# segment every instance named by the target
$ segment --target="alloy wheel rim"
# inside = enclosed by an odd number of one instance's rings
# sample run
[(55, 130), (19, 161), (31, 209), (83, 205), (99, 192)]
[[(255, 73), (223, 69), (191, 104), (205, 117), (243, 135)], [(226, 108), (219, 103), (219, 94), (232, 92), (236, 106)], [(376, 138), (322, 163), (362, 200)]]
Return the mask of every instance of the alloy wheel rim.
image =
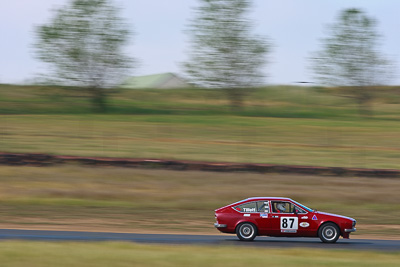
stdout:
[(252, 234), (253, 233), (253, 229), (249, 226), (245, 225), (247, 226), (243, 226), (241, 230), (243, 238), (244, 237), (250, 237)]
[(333, 240), (336, 236), (336, 230), (332, 227), (328, 227), (324, 229), (323, 234), (324, 238), (328, 240)]

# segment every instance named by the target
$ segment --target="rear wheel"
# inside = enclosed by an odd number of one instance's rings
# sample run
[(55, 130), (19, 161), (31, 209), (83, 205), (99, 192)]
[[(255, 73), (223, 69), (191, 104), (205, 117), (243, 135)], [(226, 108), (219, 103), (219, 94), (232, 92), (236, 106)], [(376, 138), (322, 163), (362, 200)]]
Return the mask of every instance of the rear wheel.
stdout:
[(255, 225), (251, 223), (241, 223), (236, 229), (236, 233), (239, 239), (243, 241), (253, 241), (257, 234), (257, 229)]
[(338, 239), (340, 235), (340, 233), (339, 229), (337, 225), (333, 223), (327, 223), (325, 224), (324, 224), (319, 228), (318, 235), (322, 242), (327, 243), (335, 243)]

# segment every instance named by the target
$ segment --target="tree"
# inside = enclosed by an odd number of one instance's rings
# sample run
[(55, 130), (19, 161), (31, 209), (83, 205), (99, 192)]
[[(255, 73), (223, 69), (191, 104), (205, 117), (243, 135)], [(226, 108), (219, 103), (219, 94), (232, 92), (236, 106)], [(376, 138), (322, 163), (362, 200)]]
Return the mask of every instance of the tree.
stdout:
[(350, 96), (356, 99), (359, 105), (359, 110), (361, 115), (370, 115), (371, 111), (369, 104), (373, 97), (372, 91), (370, 89), (374, 86), (383, 84), (388, 81), (390, 72), (390, 63), (379, 53), (378, 49), (380, 36), (377, 32), (376, 27), (377, 23), (374, 19), (369, 17), (362, 11), (358, 9), (345, 9), (340, 14), (337, 22), (327, 27), (331, 36), (322, 39), (322, 49), (316, 53), (312, 59), (312, 67), (318, 81), (325, 85), (344, 87), (346, 91), (350, 92)]
[(231, 102), (232, 107), (241, 107), (244, 96), (248, 88), (260, 85), (264, 76), (262, 68), (266, 62), (265, 55), (268, 51), (268, 46), (265, 40), (258, 36), (252, 34), (250, 30), (252, 25), (246, 16), (250, 8), (250, 0), (199, 0), (200, 4), (196, 9), (196, 16), (191, 22), (188, 33), (191, 35), (191, 51), (189, 60), (183, 65), (186, 73), (194, 84), (205, 87), (225, 89)]
[(118, 83), (129, 68), (133, 60), (123, 54), (123, 46), (127, 44), (130, 32), (127, 26), (118, 15), (119, 10), (109, 0), (71, 0), (65, 7), (55, 10), (55, 14), (50, 23), (37, 27), (37, 41), (35, 45), (38, 58), (52, 66), (54, 80), (58, 83), (85, 88), (89, 93), (96, 109), (102, 112), (106, 111), (106, 89)]

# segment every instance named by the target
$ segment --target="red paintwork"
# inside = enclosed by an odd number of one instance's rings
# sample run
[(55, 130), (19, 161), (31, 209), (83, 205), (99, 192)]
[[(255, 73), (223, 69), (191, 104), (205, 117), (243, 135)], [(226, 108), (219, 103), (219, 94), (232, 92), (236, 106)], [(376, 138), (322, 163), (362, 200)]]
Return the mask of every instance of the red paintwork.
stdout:
[[(340, 235), (344, 238), (349, 238), (349, 232), (345, 232), (345, 229), (352, 229), (355, 224), (355, 219), (339, 215), (326, 213), (318, 211), (309, 211), (304, 208), (301, 208), (307, 212), (303, 214), (287, 213), (278, 213), (273, 211), (271, 204), (274, 201), (280, 201), (289, 202), (298, 207), (302, 207), (298, 203), (289, 198), (269, 197), (257, 197), (255, 198), (249, 198), (220, 208), (215, 211), (215, 216), (218, 224), (222, 225), (226, 225), (226, 227), (217, 227), (218, 230), (224, 233), (235, 233), (238, 225), (244, 222), (249, 222), (254, 224), (257, 228), (258, 236), (296, 237), (318, 237), (318, 230), (320, 226), (327, 222), (335, 223), (340, 228)], [(239, 211), (233, 207), (246, 203), (254, 202), (257, 201), (269, 202), (269, 213), (265, 216), (261, 216), (262, 212), (249, 212)], [(280, 217), (297, 218), (297, 225), (298, 229), (294, 232), (283, 232)], [(299, 224), (305, 225), (309, 224), (309, 226), (303, 227)]]

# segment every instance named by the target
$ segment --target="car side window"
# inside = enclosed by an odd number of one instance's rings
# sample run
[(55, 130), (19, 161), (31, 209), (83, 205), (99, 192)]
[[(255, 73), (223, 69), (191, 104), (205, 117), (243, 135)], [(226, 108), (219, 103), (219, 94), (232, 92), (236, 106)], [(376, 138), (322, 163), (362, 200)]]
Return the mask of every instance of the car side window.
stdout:
[(257, 211), (263, 213), (269, 213), (269, 202), (267, 201), (258, 201), (257, 204)]
[(308, 213), (301, 208), (297, 206), (294, 206), (294, 211), (295, 209), (296, 213), (301, 214), (303, 214)]
[(251, 213), (256, 213), (257, 211), (257, 202), (251, 202), (236, 206), (235, 205), (234, 209), (240, 212)]
[(272, 204), (272, 209), (274, 213), (292, 213), (293, 211), (292, 204), (290, 202), (278, 201), (273, 201)]
[(296, 210), (296, 213), (301, 214), (307, 213), (304, 210), (297, 206), (289, 202), (281, 201), (273, 201), (272, 204), (272, 211), (275, 213), (294, 213)]

